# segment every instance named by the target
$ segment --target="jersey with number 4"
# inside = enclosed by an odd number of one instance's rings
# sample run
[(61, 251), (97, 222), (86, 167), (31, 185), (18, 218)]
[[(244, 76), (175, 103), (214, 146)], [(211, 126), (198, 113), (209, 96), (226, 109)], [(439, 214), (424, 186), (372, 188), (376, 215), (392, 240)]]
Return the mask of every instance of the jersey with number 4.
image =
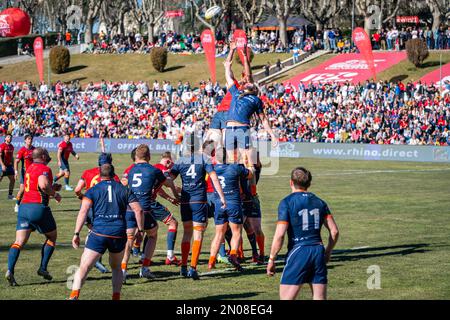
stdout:
[(137, 163), (132, 167), (128, 173), (128, 186), (132, 192), (136, 195), (143, 210), (146, 211), (151, 211), (151, 207), (154, 202), (153, 195), (153, 191), (158, 188), (166, 179), (162, 171), (147, 163)]
[(213, 167), (217, 175), (227, 202), (227, 206), (240, 206), (241, 202), (241, 192), (240, 184), (241, 178), (246, 179), (249, 174), (249, 170), (241, 164), (218, 164)]
[(206, 175), (214, 171), (211, 163), (205, 156), (197, 154), (192, 156), (182, 157), (178, 160), (171, 170), (170, 173), (175, 176), (180, 175), (182, 180), (181, 203), (187, 203), (206, 202), (207, 198), (206, 192), (207, 186), (205, 179)]
[(321, 228), (325, 220), (331, 213), (326, 203), (311, 192), (295, 192), (286, 197), (280, 202), (278, 210), (278, 223), (288, 223), (288, 250), (290, 250), (297, 245), (316, 245), (322, 243), (321, 234)]

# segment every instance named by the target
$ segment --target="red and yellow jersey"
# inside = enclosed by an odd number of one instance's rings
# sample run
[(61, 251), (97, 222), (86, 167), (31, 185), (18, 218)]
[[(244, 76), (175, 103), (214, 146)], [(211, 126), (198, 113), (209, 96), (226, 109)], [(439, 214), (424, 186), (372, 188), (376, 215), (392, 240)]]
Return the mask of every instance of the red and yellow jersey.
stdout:
[(40, 176), (47, 176), (51, 184), (53, 180), (52, 170), (46, 165), (42, 163), (32, 163), (27, 169), (25, 174), (24, 181), (24, 193), (22, 203), (26, 203), (41, 204), (48, 205), (49, 200), (49, 196), (42, 191), (39, 187), (38, 181)]
[[(217, 111), (228, 111), (230, 107), (232, 99), (232, 96), (230, 91), (228, 89), (228, 91), (217, 108)], [(234, 82), (238, 90), (240, 90), (241, 89), (239, 84), (238, 81), (234, 80)]]
[(30, 167), (33, 162), (32, 155), (33, 152), (35, 148), (34, 146), (31, 146), (29, 149), (25, 147), (22, 147), (18, 152), (16, 158), (17, 159), (21, 161), (23, 170), (25, 170)]
[(69, 142), (62, 141), (58, 146), (59, 150), (63, 151), (62, 152), (62, 158), (67, 161), (69, 159), (70, 155), (73, 151), (73, 147), (72, 142), (69, 141)]
[(214, 188), (211, 178), (209, 174), (207, 174), (205, 178), (207, 186), (207, 193), (214, 193)]
[[(81, 179), (85, 181), (85, 187), (86, 191), (88, 190), (97, 184), (101, 181), (100, 174), (100, 167), (97, 167), (84, 171), (81, 177)], [(120, 182), (120, 181), (119, 177), (115, 174), (114, 179), (116, 182)]]
[[(162, 171), (164, 174), (170, 170), (171, 169), (168, 169), (163, 165), (159, 163), (157, 164), (155, 164), (154, 167)], [(161, 184), (160, 184), (154, 189), (152, 197), (155, 200), (157, 197), (158, 193), (161, 189), (163, 185)]]
[(134, 166), (135, 165), (134, 163), (132, 164), (127, 168), (125, 170), (123, 174), (123, 178), (128, 179), (128, 175), (130, 171)]
[(2, 143), (1, 145), (0, 143), (0, 155), (3, 162), (5, 166), (9, 166), (13, 165), (13, 158), (14, 150), (14, 146), (11, 144)]

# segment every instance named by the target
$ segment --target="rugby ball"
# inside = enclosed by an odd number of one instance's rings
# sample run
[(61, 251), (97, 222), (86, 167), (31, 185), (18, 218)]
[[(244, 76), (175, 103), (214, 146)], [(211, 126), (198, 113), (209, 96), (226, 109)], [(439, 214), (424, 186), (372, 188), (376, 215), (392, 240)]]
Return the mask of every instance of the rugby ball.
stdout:
[(207, 10), (205, 13), (205, 18), (209, 20), (217, 16), (222, 12), (222, 8), (216, 5), (208, 9)]

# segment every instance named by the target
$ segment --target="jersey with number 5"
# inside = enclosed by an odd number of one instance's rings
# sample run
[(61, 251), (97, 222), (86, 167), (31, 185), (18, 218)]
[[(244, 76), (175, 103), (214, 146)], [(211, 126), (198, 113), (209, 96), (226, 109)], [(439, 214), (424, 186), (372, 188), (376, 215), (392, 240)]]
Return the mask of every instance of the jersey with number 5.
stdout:
[(213, 167), (206, 157), (198, 154), (191, 157), (181, 157), (171, 169), (170, 174), (176, 176), (180, 175), (182, 180), (181, 202), (185, 203), (206, 202), (207, 197), (206, 193), (207, 185), (205, 179), (206, 175), (213, 171)]
[(136, 163), (131, 169), (128, 174), (128, 186), (132, 192), (136, 195), (143, 210), (146, 211), (151, 211), (151, 207), (154, 201), (152, 196), (154, 189), (160, 188), (160, 186), (166, 179), (162, 171), (147, 163)]
[(103, 180), (88, 190), (84, 197), (88, 199), (92, 202), (93, 220), (93, 232), (103, 235), (118, 237), (126, 237), (126, 212), (128, 203), (139, 201), (136, 196), (119, 182), (111, 180)]
[(278, 223), (285, 223), (289, 224), (287, 234), (288, 232), (288, 250), (290, 250), (297, 245), (314, 245), (322, 243), (321, 234), (321, 228), (325, 220), (331, 213), (326, 203), (311, 192), (295, 192), (283, 199), (280, 203), (278, 209)]

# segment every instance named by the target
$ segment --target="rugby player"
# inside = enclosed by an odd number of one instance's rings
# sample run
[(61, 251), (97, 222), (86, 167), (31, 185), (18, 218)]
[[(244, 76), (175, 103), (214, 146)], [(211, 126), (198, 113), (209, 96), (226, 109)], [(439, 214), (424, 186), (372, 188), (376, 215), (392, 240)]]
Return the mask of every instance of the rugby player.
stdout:
[(226, 158), (227, 151), (221, 148), (216, 151), (216, 165), (214, 165), (214, 169), (217, 175), (227, 203), (226, 209), (216, 204), (214, 218), (216, 229), (215, 237), (212, 242), (208, 267), (210, 269), (214, 268), (218, 251), (229, 225), (232, 233), (231, 246), (229, 261), (238, 271), (243, 271), (237, 256), (242, 237), (241, 237), (243, 221), (242, 204), (240, 189), (240, 177), (251, 179), (254, 171), (253, 166), (248, 166), (248, 168), (241, 164), (235, 163), (229, 163)]
[[(308, 170), (300, 166), (292, 170), (290, 184), (292, 193), (281, 201), (278, 208), (278, 220), (267, 267), (267, 275), (272, 276), (275, 272), (275, 259), (282, 246), (287, 231), (288, 237), (288, 251), (280, 285), (280, 300), (295, 300), (303, 284), (311, 284), (314, 300), (326, 300), (327, 274), (327, 266), (333, 249), (338, 239), (339, 233), (337, 226), (326, 203), (308, 190), (311, 184), (312, 176)], [(329, 232), (329, 237), (327, 247), (323, 247), (321, 236), (321, 228), (323, 224)]]
[(69, 186), (70, 171), (69, 158), (71, 154), (79, 161), (79, 155), (74, 151), (72, 142), (70, 140), (70, 136), (67, 132), (64, 136), (64, 140), (58, 145), (57, 157), (59, 169), (59, 172), (54, 179), (54, 183), (64, 176), (65, 186), (65, 191), (73, 191), (73, 188)]
[(33, 137), (27, 133), (24, 138), (25, 144), (18, 152), (14, 164), (15, 178), (17, 181), (19, 172), (18, 168), (20, 161), (22, 165), (20, 173), (20, 184), (19, 191), (16, 198), (15, 212), (18, 212), (19, 206), (23, 196), (24, 190), (24, 179), (26, 170), (33, 162), (32, 154), (35, 147), (32, 145), (33, 141)]
[(83, 198), (81, 208), (77, 220), (72, 241), (73, 248), (78, 249), (80, 244), (80, 233), (87, 217), (88, 211), (92, 208), (93, 214), (92, 229), (88, 237), (84, 251), (81, 257), (80, 266), (74, 277), (71, 294), (69, 299), (76, 300), (79, 298), (81, 288), (85, 281), (90, 270), (95, 263), (108, 249), (109, 253), (109, 260), (112, 271), (112, 300), (120, 300), (122, 281), (121, 263), (123, 256), (127, 240), (126, 233), (126, 211), (128, 205), (133, 209), (139, 230), (142, 232), (144, 223), (143, 213), (138, 201), (137, 197), (119, 182), (114, 181), (114, 167), (110, 164), (103, 164), (100, 169), (100, 175), (101, 181), (87, 191)]
[[(104, 164), (112, 164), (112, 156), (110, 153), (106, 153), (102, 152), (99, 156), (98, 161), (98, 166), (84, 171), (75, 189), (75, 193), (78, 198), (82, 200), (84, 196), (82, 192), (84, 188), (87, 191), (101, 181), (100, 174), (100, 167)], [(89, 211), (85, 222), (89, 230), (92, 230), (92, 223), (93, 213), (92, 209)], [(100, 260), (96, 262), (95, 267), (102, 273), (107, 273), (108, 271), (106, 267), (102, 264), (100, 256)], [(119, 176), (114, 175), (113, 181), (120, 182)]]
[(143, 210), (145, 218), (144, 229), (148, 237), (148, 241), (144, 248), (144, 257), (140, 273), (140, 277), (144, 277), (152, 280), (154, 277), (149, 268), (150, 262), (154, 252), (156, 245), (158, 225), (152, 214), (152, 210), (155, 201), (153, 194), (154, 190), (159, 188), (161, 184), (170, 188), (175, 199), (179, 198), (178, 193), (171, 179), (167, 179), (165, 175), (161, 171), (150, 164), (150, 149), (146, 144), (140, 144), (136, 150), (136, 160), (135, 164), (128, 173), (128, 185), (132, 192), (136, 195)]
[(53, 280), (47, 269), (51, 257), (54, 251), (57, 237), (57, 227), (49, 205), (49, 199), (54, 198), (57, 202), (61, 202), (61, 197), (57, 192), (61, 189), (61, 185), (57, 184), (52, 184), (52, 170), (47, 166), (51, 159), (47, 150), (39, 147), (32, 152), (33, 164), (28, 167), (25, 176), (24, 195), (21, 203), (19, 207), (16, 230), (16, 238), (14, 243), (9, 250), (8, 261), (8, 269), (5, 276), (11, 286), (17, 286), (14, 274), (15, 267), (22, 249), (27, 242), (32, 232), (36, 230), (40, 233), (45, 235), (46, 239), (42, 247), (41, 263), (39, 268), (37, 274), (47, 280)]
[(15, 175), (13, 163), (14, 151), (14, 147), (11, 142), (12, 142), (12, 135), (8, 133), (5, 137), (4, 143), (0, 144), (0, 183), (5, 175), (9, 178), (8, 201), (14, 199), (13, 193), (15, 181)]
[[(199, 279), (197, 267), (202, 245), (203, 235), (207, 224), (208, 214), (206, 187), (206, 173), (210, 176), (213, 184), (217, 192), (218, 199), (216, 206), (226, 208), (226, 202), (217, 176), (210, 161), (205, 155), (201, 153), (201, 147), (199, 139), (193, 134), (185, 140), (186, 146), (183, 156), (179, 159), (169, 172), (173, 179), (180, 175), (182, 180), (181, 201), (180, 208), (184, 231), (181, 246), (182, 261), (180, 274), (184, 277), (189, 277), (195, 280)], [(187, 268), (188, 259), (192, 236), (194, 239), (192, 249), (191, 262), (189, 272)]]

